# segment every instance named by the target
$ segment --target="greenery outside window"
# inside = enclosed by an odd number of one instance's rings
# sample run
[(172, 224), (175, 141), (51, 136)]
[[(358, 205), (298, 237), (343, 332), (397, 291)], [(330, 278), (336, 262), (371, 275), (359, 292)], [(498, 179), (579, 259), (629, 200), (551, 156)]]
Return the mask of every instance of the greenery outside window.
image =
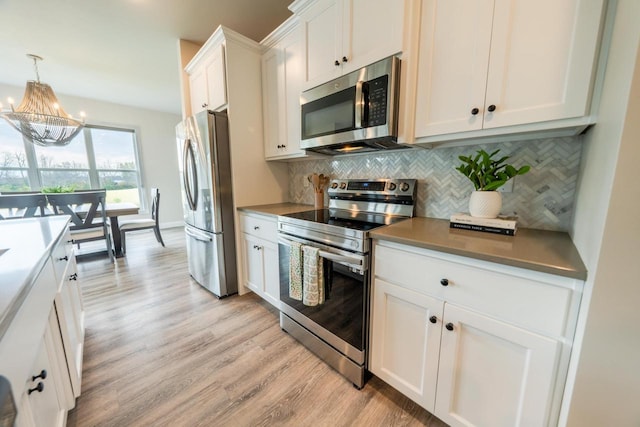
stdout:
[(106, 188), (108, 202), (130, 202), (142, 207), (140, 166), (135, 133), (133, 130), (92, 126), (88, 125), (65, 147), (45, 147), (34, 145), (13, 129), (5, 121), (0, 121), (0, 192), (31, 191), (69, 191), (94, 188)]

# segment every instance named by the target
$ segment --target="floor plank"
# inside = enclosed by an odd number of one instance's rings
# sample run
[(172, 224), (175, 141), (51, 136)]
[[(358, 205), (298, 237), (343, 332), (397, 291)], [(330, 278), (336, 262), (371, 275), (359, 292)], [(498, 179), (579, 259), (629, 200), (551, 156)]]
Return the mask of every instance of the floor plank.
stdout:
[(371, 378), (362, 390), (357, 390), (345, 379), (279, 328), (277, 310), (253, 294), (218, 299), (195, 283), (188, 274), (183, 229), (163, 230), (165, 249), (156, 243), (152, 233), (132, 233), (128, 238), (128, 254), (111, 265), (106, 258), (82, 262), (78, 264), (86, 313), (86, 329), (82, 392), (68, 418), (67, 426), (368, 426), (418, 426), (445, 427), (443, 423), (376, 377)]

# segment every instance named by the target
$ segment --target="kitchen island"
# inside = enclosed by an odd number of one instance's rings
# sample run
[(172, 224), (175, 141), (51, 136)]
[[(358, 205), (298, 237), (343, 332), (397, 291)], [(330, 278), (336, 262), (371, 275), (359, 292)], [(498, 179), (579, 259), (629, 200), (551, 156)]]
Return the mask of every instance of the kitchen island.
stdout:
[(66, 422), (67, 411), (75, 405), (75, 399), (80, 393), (84, 336), (84, 314), (72, 242), (69, 230), (69, 216), (51, 216), (50, 217), (0, 221), (0, 320), (0, 374), (9, 380), (14, 404), (3, 407), (1, 416), (12, 420), (17, 409), (16, 426), (50, 425), (63, 426)]

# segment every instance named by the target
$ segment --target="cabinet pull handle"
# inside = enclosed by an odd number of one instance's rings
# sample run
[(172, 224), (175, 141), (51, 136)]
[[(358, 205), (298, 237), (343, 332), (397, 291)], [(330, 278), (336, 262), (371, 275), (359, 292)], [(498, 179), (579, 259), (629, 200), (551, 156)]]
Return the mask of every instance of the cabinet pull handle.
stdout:
[(445, 327), (447, 330), (452, 331), (454, 330), (454, 325), (450, 322), (446, 324)]
[(47, 375), (47, 371), (43, 369), (38, 375), (32, 377), (31, 381), (35, 381), (40, 378), (43, 380), (46, 379)]
[(444, 278), (440, 280), (440, 284), (445, 287), (449, 285), (449, 283), (448, 279)]
[(337, 60), (335, 60), (334, 65), (336, 66), (340, 66), (340, 62)]
[(69, 260), (68, 256), (63, 256), (65, 257), (58, 258), (58, 261), (67, 261)]
[(345, 56), (342, 57), (342, 62), (346, 63), (347, 61), (348, 63), (348, 58)]
[(430, 322), (434, 324), (437, 323), (437, 317), (435, 316), (431, 316), (429, 319)]
[(35, 391), (42, 392), (44, 389), (44, 384), (41, 382), (39, 382), (36, 387), (33, 388), (28, 390), (28, 395), (29, 395)]
[(489, 112), (492, 112), (496, 110), (496, 105), (491, 104), (487, 109)]
[(71, 280), (76, 281), (77, 279), (77, 273), (74, 273), (70, 275), (69, 278), (70, 282)]
[(69, 239), (71, 240), (67, 240), (66, 243), (73, 244), (73, 239)]
[(473, 115), (477, 115), (479, 113), (479, 109), (478, 108), (474, 108), (471, 110), (471, 114)]

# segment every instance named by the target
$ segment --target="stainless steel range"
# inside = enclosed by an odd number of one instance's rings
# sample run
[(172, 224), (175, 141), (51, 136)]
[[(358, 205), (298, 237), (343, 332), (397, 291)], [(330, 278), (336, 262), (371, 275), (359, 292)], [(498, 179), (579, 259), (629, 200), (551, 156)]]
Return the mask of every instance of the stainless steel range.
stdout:
[[(281, 311), (280, 326), (360, 388), (364, 385), (367, 364), (368, 324), (370, 286), (370, 247), (369, 230), (413, 217), (416, 195), (416, 179), (336, 179), (331, 182), (328, 190), (329, 198), (329, 208), (295, 213), (278, 217), (278, 229)], [(323, 299), (311, 305), (292, 290), (292, 278), (297, 276), (300, 272), (314, 275), (319, 274)], [(301, 248), (317, 248), (317, 257), (322, 259), (320, 271), (309, 273), (307, 264), (300, 268), (295, 253)]]

